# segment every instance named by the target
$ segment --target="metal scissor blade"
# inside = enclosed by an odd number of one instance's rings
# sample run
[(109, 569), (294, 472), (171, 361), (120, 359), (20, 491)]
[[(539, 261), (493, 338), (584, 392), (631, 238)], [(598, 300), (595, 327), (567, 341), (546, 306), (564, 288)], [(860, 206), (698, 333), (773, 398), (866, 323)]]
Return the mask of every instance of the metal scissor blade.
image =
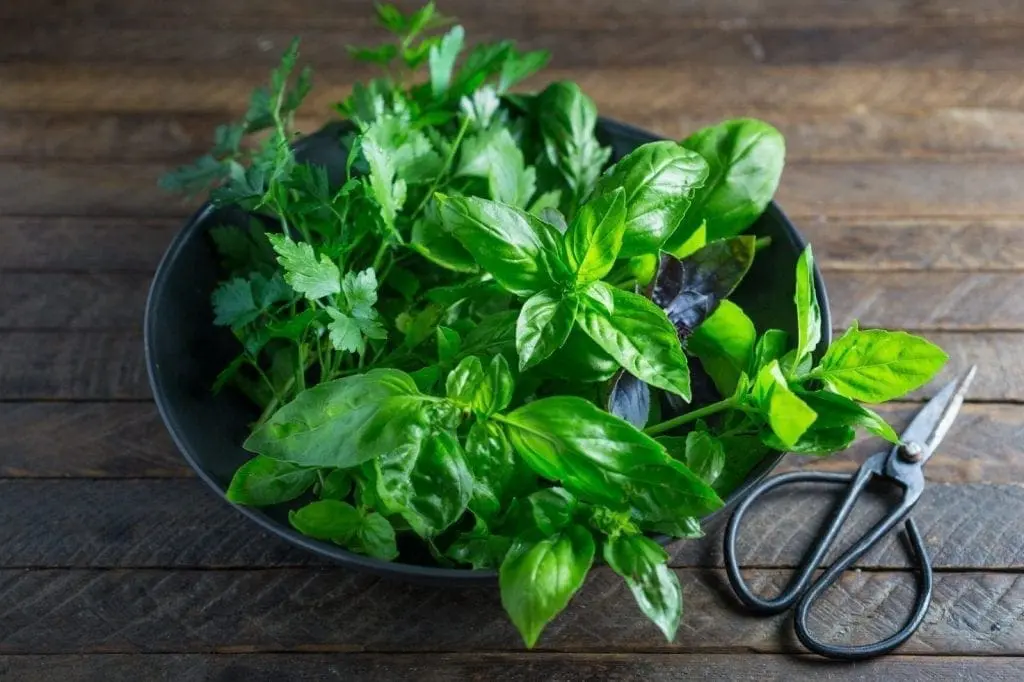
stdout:
[(905, 443), (916, 442), (923, 448), (923, 454), (920, 460), (923, 463), (931, 456), (948, 431), (960, 410), (967, 391), (976, 373), (976, 365), (972, 365), (964, 375), (948, 383), (921, 409), (901, 436), (901, 440)]

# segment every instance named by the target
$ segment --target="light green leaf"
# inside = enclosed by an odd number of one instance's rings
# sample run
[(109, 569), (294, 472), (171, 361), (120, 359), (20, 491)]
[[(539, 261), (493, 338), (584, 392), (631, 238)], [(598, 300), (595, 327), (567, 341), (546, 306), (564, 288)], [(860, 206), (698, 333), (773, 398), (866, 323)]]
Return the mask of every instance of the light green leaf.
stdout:
[(488, 180), (491, 199), (524, 209), (536, 188), (536, 173), (533, 167), (526, 167), (523, 154), (512, 137), (508, 128), (501, 127), (492, 129), (467, 138), (461, 147), (460, 162), (456, 175), (461, 176), (481, 177)]
[(413, 225), (410, 246), (419, 253), (429, 260), (443, 267), (457, 272), (470, 273), (477, 272), (479, 268), (471, 255), (462, 244), (443, 228), (438, 219), (432, 221), (429, 209), (427, 214), (416, 220)]
[(861, 330), (855, 325), (829, 347), (819, 366), (812, 371), (811, 376), (820, 379), (835, 392), (856, 400), (872, 403), (879, 403), (898, 398), (924, 385), (934, 377), (948, 360), (948, 355), (937, 346), (922, 338), (905, 333), (880, 330)]
[(342, 351), (361, 354), (365, 352), (365, 341), (356, 320), (332, 307), (328, 307), (327, 312), (331, 319), (328, 325), (329, 338), (334, 348)]
[(323, 479), (319, 494), (320, 499), (332, 499), (343, 500), (347, 498), (352, 489), (353, 480), (350, 471), (341, 469), (333, 469)]
[(545, 359), (564, 344), (575, 322), (579, 305), (578, 300), (573, 296), (550, 291), (542, 291), (530, 297), (522, 307), (516, 325), (516, 346), (519, 359), (519, 371), (524, 371)]
[(318, 261), (311, 245), (305, 242), (294, 242), (287, 235), (268, 233), (267, 237), (278, 256), (277, 261), (285, 270), (284, 280), (297, 292), (314, 301), (341, 292), (341, 274), (337, 267), (325, 254), (321, 254)]
[(669, 253), (680, 260), (689, 256), (703, 248), (707, 243), (707, 233), (706, 224), (701, 223), (692, 234), (685, 238), (678, 246), (674, 246)]
[[(609, 286), (602, 282), (592, 283), (579, 315), (579, 325), (591, 339), (631, 374), (651, 385), (680, 395), (685, 400), (690, 400), (690, 377), (686, 358), (681, 348), (676, 330), (663, 311), (645, 297)], [(613, 301), (610, 309), (595, 302), (592, 293)]]
[(312, 486), (317, 477), (315, 469), (299, 467), (293, 464), (260, 456), (256, 456), (237, 469), (226, 492), (227, 499), (234, 503), (257, 507), (268, 506), (292, 500), (298, 497)]
[(539, 119), (547, 163), (558, 172), (567, 191), (562, 194), (563, 207), (566, 213), (591, 191), (611, 152), (610, 148), (601, 147), (595, 135), (597, 113), (595, 103), (582, 92), (577, 84), (566, 81), (551, 84), (537, 95), (536, 109), (545, 113)]
[(485, 418), (505, 408), (511, 399), (514, 386), (511, 372), (504, 357), (500, 354), (493, 356), (486, 370), (477, 356), (466, 356), (448, 375), (446, 382), (446, 395), (452, 400), (470, 409), (480, 418)]
[(386, 229), (397, 236), (396, 218), (403, 207), (407, 196), (407, 185), (403, 179), (396, 179), (397, 173), (394, 157), (370, 136), (364, 134), (361, 143), (361, 149), (369, 167), (368, 186), (370, 194), (379, 207), (380, 215)]
[(796, 275), (796, 286), (794, 299), (797, 313), (798, 342), (792, 367), (787, 368), (787, 375), (792, 377), (803, 359), (810, 356), (818, 346), (821, 338), (821, 314), (815, 290), (814, 277), (814, 262), (811, 246), (807, 245), (797, 262)]
[(713, 314), (697, 327), (687, 342), (687, 349), (701, 360), (702, 365), (711, 377), (718, 391), (725, 396), (731, 395), (735, 391), (740, 374), (746, 371), (751, 362), (755, 350), (756, 331), (753, 324), (740, 307), (728, 300), (723, 300)]
[(756, 376), (759, 370), (773, 361), (782, 359), (788, 348), (788, 336), (786, 332), (776, 329), (769, 329), (762, 334), (755, 346), (753, 359), (748, 369), (751, 375)]
[(792, 447), (816, 420), (817, 414), (790, 389), (777, 361), (773, 361), (758, 373), (752, 391), (752, 396), (766, 417), (771, 429), (785, 448)]
[(589, 531), (582, 526), (574, 525), (554, 536), (535, 542), (519, 540), (513, 545), (500, 568), (499, 581), (502, 604), (522, 636), (527, 647), (532, 648), (546, 625), (563, 609), (582, 584), (592, 564), (595, 552), (594, 540)]
[(820, 391), (799, 391), (798, 396), (819, 415), (815, 423), (816, 428), (859, 427), (894, 444), (898, 444), (900, 440), (893, 428), (878, 414), (846, 397), (832, 392), (822, 390)]
[(482, 519), (489, 520), (497, 516), (504, 507), (508, 497), (506, 493), (516, 468), (515, 454), (501, 427), (493, 421), (477, 422), (473, 424), (466, 437), (465, 448), (465, 459), (472, 481), (472, 494), (469, 504), (469, 509)]
[(714, 484), (723, 470), (725, 462), (725, 453), (721, 442), (707, 431), (694, 431), (687, 434), (685, 446), (685, 462), (690, 469), (709, 485)]
[(297, 510), (290, 510), (289, 515), (289, 520), (293, 526), (303, 534), (316, 539), (329, 541), (333, 540), (344, 541), (354, 533), (360, 522), (360, 512), (350, 504), (337, 500), (320, 500), (309, 504)]
[(458, 355), (461, 348), (461, 337), (455, 330), (442, 326), (438, 326), (436, 330), (437, 342), (438, 360), (442, 363), (446, 363), (451, 361)]
[(585, 285), (603, 278), (610, 272), (622, 247), (626, 214), (625, 191), (620, 187), (613, 191), (599, 195), (581, 207), (564, 237), (569, 268), (575, 272), (577, 285)]
[(661, 630), (670, 643), (674, 640), (682, 612), (682, 593), (676, 574), (667, 566), (668, 556), (662, 547), (649, 538), (639, 535), (619, 535), (608, 540), (604, 545), (603, 555), (606, 562), (615, 572), (624, 578), (642, 612)]
[(464, 39), (464, 30), (462, 26), (456, 25), (450, 29), (446, 35), (442, 38), (439, 44), (431, 48), (429, 58), (429, 66), (431, 89), (436, 99), (440, 98), (447, 93), (451, 82), (455, 61), (463, 47)]

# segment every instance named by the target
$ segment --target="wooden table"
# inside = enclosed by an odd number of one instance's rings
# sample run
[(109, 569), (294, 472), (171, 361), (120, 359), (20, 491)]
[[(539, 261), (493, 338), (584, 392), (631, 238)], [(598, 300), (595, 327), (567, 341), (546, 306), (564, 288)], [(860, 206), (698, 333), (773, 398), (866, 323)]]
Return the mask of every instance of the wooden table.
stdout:
[[(953, 357), (946, 376), (979, 362), (970, 404), (927, 470), (930, 484), (916, 512), (937, 570), (934, 601), (924, 626), (896, 656), (848, 667), (801, 656), (787, 618), (754, 619), (738, 611), (721, 571), (721, 524), (710, 525), (708, 541), (676, 544), (673, 562), (685, 591), (685, 617), (676, 642), (668, 645), (639, 613), (619, 579), (600, 569), (529, 655), (504, 617), (495, 590), (446, 591), (393, 583), (333, 567), (264, 534), (208, 491), (178, 456), (153, 407), (144, 369), (140, 324), (148, 282), (161, 253), (191, 209), (155, 188), (160, 172), (205, 150), (215, 124), (237, 114), (292, 35), (301, 34), (319, 84), (301, 119), (309, 130), (366, 70), (352, 66), (342, 46), (374, 40), (367, 3), (344, 0), (8, 0), (0, 4), (0, 539), (0, 678), (14, 680), (544, 679), (941, 679), (1024, 680), (1024, 563), (1024, 406), (1024, 4), (1002, 0), (733, 0), (698, 3), (679, 0), (447, 0), (442, 8), (462, 18), (472, 39), (509, 36), (556, 53), (549, 76), (578, 79), (604, 113), (674, 137), (723, 117), (752, 114), (773, 122), (787, 135), (790, 158), (778, 199), (813, 243), (824, 270), (838, 328), (858, 318), (862, 325), (912, 329), (940, 343)], [(838, 640), (881, 636), (901, 624), (915, 582), (895, 537), (862, 561), (815, 612), (815, 625)], [(777, 585), (815, 529), (825, 505), (794, 492), (742, 542), (753, 582)], [(789, 461), (789, 465), (851, 471), (871, 444), (824, 462)], [(928, 390), (882, 410), (900, 427)], [(877, 501), (860, 518), (882, 513)]]

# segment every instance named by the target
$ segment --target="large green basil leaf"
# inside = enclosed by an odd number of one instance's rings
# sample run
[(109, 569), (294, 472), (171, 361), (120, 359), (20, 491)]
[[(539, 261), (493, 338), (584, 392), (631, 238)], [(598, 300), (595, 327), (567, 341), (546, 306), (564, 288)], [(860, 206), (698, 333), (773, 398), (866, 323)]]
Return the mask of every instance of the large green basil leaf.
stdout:
[(704, 368), (711, 377), (718, 391), (725, 396), (732, 395), (736, 388), (740, 375), (746, 371), (753, 358), (757, 334), (753, 324), (740, 307), (728, 300), (721, 302), (717, 310), (699, 326), (694, 331), (687, 344), (687, 350), (699, 358)]
[(718, 494), (724, 497), (730, 494), (746, 480), (749, 474), (769, 453), (769, 448), (765, 446), (757, 435), (723, 435), (718, 438), (725, 454), (725, 463), (722, 471), (713, 486)]
[(575, 276), (577, 285), (585, 285), (604, 278), (612, 268), (622, 248), (626, 214), (625, 191), (621, 186), (612, 191), (595, 197), (581, 207), (565, 235), (565, 240), (568, 263)]
[(594, 539), (587, 529), (574, 524), (554, 536), (537, 541), (517, 540), (508, 553), (500, 568), (499, 581), (502, 604), (522, 636), (527, 647), (532, 648), (546, 625), (566, 606), (571, 598), (582, 585), (593, 561), (595, 550)]
[(692, 431), (684, 437), (662, 436), (655, 438), (673, 458), (686, 464), (689, 469), (710, 485), (714, 484), (721, 474), (725, 465), (725, 454), (722, 442), (710, 433), (702, 431)]
[(330, 471), (323, 478), (317, 494), (320, 499), (333, 499), (342, 500), (346, 499), (351, 492), (353, 487), (353, 473), (349, 470), (335, 469)]
[(441, 226), (439, 222), (431, 221), (425, 216), (416, 221), (413, 226), (409, 246), (427, 259), (445, 268), (458, 272), (470, 273), (478, 271), (478, 267), (472, 256), (461, 243)]
[(645, 297), (610, 286), (602, 282), (594, 282), (587, 290), (578, 324), (594, 342), (618, 362), (622, 368), (650, 385), (675, 393), (687, 401), (690, 397), (690, 378), (686, 358), (680, 345), (676, 330), (661, 309)]
[(766, 417), (772, 432), (777, 436), (780, 443), (784, 448), (792, 447), (816, 420), (817, 414), (790, 389), (777, 361), (773, 361), (758, 373), (751, 394)]
[(477, 518), (474, 527), (471, 531), (461, 533), (452, 543), (445, 552), (445, 556), (459, 563), (471, 565), (474, 570), (497, 569), (501, 564), (512, 544), (512, 538), (504, 535), (493, 534), (485, 522)]
[(588, 195), (609, 158), (612, 149), (601, 147), (595, 135), (597, 112), (594, 102), (580, 90), (579, 86), (572, 82), (565, 81), (552, 83), (536, 96), (535, 111), (544, 112), (538, 118), (547, 163), (556, 170), (567, 190), (562, 196), (564, 212), (569, 214), (579, 200)]
[(805, 358), (809, 357), (817, 347), (821, 338), (821, 314), (815, 291), (814, 274), (814, 261), (811, 247), (807, 245), (797, 262), (796, 275), (796, 286), (794, 298), (797, 314), (798, 342), (792, 364), (787, 375), (792, 376)]
[(855, 323), (847, 332), (829, 347), (819, 366), (812, 371), (810, 376), (821, 380), (834, 391), (853, 399), (871, 403), (880, 403), (897, 398), (924, 385), (933, 378), (948, 360), (948, 355), (937, 346), (922, 338), (905, 333), (880, 330), (860, 330)]
[(354, 552), (388, 561), (394, 560), (398, 555), (394, 529), (385, 517), (377, 513), (362, 511), (343, 501), (331, 499), (311, 503), (297, 510), (290, 510), (289, 515), (290, 524), (303, 534), (316, 539), (335, 542)]
[(528, 495), (513, 500), (501, 525), (501, 531), (519, 537), (534, 537), (539, 538), (552, 536), (570, 524), (578, 508), (578, 501), (569, 491), (559, 487), (552, 487), (538, 490)]
[(524, 371), (545, 359), (564, 344), (575, 323), (579, 304), (576, 297), (549, 290), (540, 292), (530, 297), (522, 307), (516, 325), (516, 345), (519, 358), (519, 370)]
[(304, 391), (277, 411), (245, 441), (244, 448), (264, 456), (305, 466), (348, 468), (421, 440), (433, 424), (450, 420), (456, 409), (446, 401), (421, 394), (410, 376), (394, 369), (376, 369), (363, 374), (324, 383)]
[(514, 383), (508, 364), (502, 355), (498, 354), (493, 357), (486, 369), (477, 356), (466, 357), (448, 375), (446, 382), (446, 395), (453, 401), (470, 409), (480, 418), (484, 418), (507, 407), (513, 395)]
[(459, 443), (450, 433), (442, 431), (433, 433), (418, 443), (405, 446), (383, 455), (374, 462), (376, 474), (376, 492), (379, 500), (390, 513), (399, 514), (421, 538), (432, 538), (452, 525), (466, 511), (473, 489), (473, 483)]
[(721, 506), (721, 501), (711, 488), (685, 466), (669, 457), (662, 446), (626, 422), (605, 412), (589, 401), (578, 397), (561, 396), (540, 399), (524, 405), (505, 416), (503, 420), (511, 442), (524, 461), (538, 474), (551, 480), (560, 481), (567, 490), (585, 500), (615, 509), (634, 508), (643, 520), (652, 522), (686, 516), (702, 516)]
[(613, 377), (619, 369), (619, 364), (576, 325), (570, 333), (563, 346), (552, 354), (538, 369), (542, 369), (547, 374), (571, 381), (586, 383), (603, 382)]
[(673, 246), (680, 244), (702, 223), (706, 223), (709, 240), (732, 236), (741, 233), (761, 215), (777, 189), (785, 161), (785, 142), (783, 136), (772, 126), (761, 121), (749, 119), (737, 119), (724, 122), (698, 131), (682, 142), (684, 147), (700, 154), (708, 163), (709, 171), (706, 183), (698, 190), (681, 226), (669, 240), (665, 250), (673, 251)]
[(507, 498), (506, 493), (516, 472), (517, 458), (502, 428), (493, 421), (475, 422), (467, 434), (465, 444), (465, 459), (472, 481), (472, 495), (468, 506), (479, 518), (488, 521), (494, 518), (502, 508)]
[(474, 197), (443, 197), (438, 194), (441, 204), (441, 215), (445, 228), (455, 236), (485, 270), (508, 291), (517, 295), (526, 296), (568, 281), (571, 276), (565, 263), (564, 246), (556, 229), (541, 220), (515, 207)]
[(298, 497), (312, 486), (317, 479), (316, 469), (300, 467), (290, 463), (257, 455), (237, 469), (226, 492), (227, 499), (234, 503), (257, 507), (273, 505), (292, 500)]
[(510, 310), (489, 315), (480, 320), (478, 324), (465, 335), (460, 353), (463, 357), (474, 354), (487, 355), (501, 354), (511, 358), (515, 352), (515, 335), (518, 312), (514, 310)]
[(656, 252), (681, 224), (690, 206), (696, 189), (703, 186), (708, 176), (708, 165), (701, 155), (671, 141), (658, 141), (642, 145), (623, 158), (599, 180), (595, 189), (595, 197), (624, 187), (626, 194), (626, 222), (620, 257), (628, 257)]
[(812, 409), (817, 413), (818, 417), (815, 423), (816, 428), (859, 427), (896, 445), (901, 441), (893, 429), (880, 415), (844, 396), (824, 390), (818, 391), (798, 391), (798, 396)]
[(662, 547), (652, 540), (641, 535), (619, 535), (608, 540), (604, 545), (603, 554), (606, 563), (618, 574), (624, 578), (642, 612), (661, 630), (669, 642), (674, 640), (682, 612), (682, 595), (677, 576), (667, 565), (668, 556)]

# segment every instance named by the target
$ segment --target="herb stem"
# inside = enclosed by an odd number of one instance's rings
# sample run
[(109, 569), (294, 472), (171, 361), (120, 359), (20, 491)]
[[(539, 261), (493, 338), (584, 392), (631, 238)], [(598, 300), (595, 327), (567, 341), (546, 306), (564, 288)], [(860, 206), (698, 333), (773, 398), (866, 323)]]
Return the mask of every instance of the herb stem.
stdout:
[(717, 413), (729, 409), (739, 408), (739, 405), (735, 399), (731, 397), (651, 426), (644, 429), (644, 433), (651, 435), (656, 435), (673, 429), (677, 427)]

